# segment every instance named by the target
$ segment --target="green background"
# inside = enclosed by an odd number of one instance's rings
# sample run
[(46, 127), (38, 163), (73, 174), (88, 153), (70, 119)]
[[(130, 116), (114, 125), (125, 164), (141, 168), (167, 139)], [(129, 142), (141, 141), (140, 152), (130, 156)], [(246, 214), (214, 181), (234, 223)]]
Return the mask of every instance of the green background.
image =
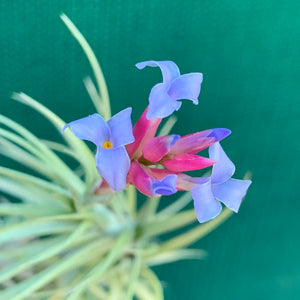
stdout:
[(0, 112), (14, 118), (36, 132), (42, 138), (58, 138), (49, 125), (29, 109), (10, 100), (9, 96), (12, 91), (23, 91), (47, 105), (68, 122), (94, 112), (82, 83), (82, 78), (92, 72), (80, 48), (58, 17), (64, 11), (80, 29), (92, 46), (100, 61), (106, 78), (111, 97), (113, 114), (128, 106), (133, 106), (133, 120), (136, 120), (146, 106), (148, 94), (153, 85), (161, 80), (160, 72), (155, 69), (137, 70), (134, 66), (136, 62), (152, 59), (161, 60), (175, 60), (183, 73), (199, 71), (205, 74), (198, 107), (186, 101), (177, 115), (179, 120), (172, 133), (184, 134), (216, 127), (226, 127), (232, 130), (232, 135), (223, 142), (224, 148), (237, 167), (235, 178), (241, 178), (248, 169), (252, 172), (253, 183), (238, 215), (234, 216), (222, 226), (194, 246), (208, 251), (209, 255), (205, 261), (186, 261), (160, 267), (155, 269), (164, 283), (166, 300), (187, 299), (300, 299), (300, 266), (299, 177), (298, 173), (299, 159), (300, 110), (299, 99), (300, 61), (299, 57), (300, 37), (299, 1), (253, 0), (197, 1), (193, 0), (111, 1), (70, 1), (0, 0)]

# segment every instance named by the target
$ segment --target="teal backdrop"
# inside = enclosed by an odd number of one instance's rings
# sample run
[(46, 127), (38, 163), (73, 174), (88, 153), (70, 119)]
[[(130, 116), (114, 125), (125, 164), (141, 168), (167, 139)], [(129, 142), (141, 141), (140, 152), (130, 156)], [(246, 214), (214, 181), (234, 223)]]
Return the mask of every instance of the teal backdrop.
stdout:
[(80, 48), (58, 17), (60, 13), (65, 12), (80, 29), (90, 43), (99, 59), (106, 77), (112, 103), (113, 114), (128, 106), (133, 106), (133, 121), (137, 119), (145, 107), (150, 88), (162, 79), (159, 70), (149, 68), (139, 72), (134, 66), (136, 62), (152, 59), (159, 60), (174, 60), (183, 72), (199, 71), (205, 74), (198, 107), (186, 102), (177, 114), (179, 120), (172, 132), (182, 134), (217, 127), (226, 127), (232, 129), (232, 135), (223, 142), (224, 148), (237, 167), (235, 178), (240, 178), (249, 170), (252, 174), (253, 183), (239, 212), (218, 229), (193, 246), (207, 250), (209, 256), (203, 261), (185, 261), (155, 268), (164, 284), (166, 300), (197, 299), (219, 300), (300, 299), (300, 240), (299, 162), (300, 106), (299, 102), (300, 42), (300, 2), (296, 0), (243, 0), (182, 1), (176, 0), (144, 0), (36, 1), (0, 0), (0, 113), (12, 117), (36, 132), (41, 138), (54, 139), (60, 138), (43, 119), (27, 108), (10, 100), (10, 92), (15, 91), (24, 91), (56, 112), (68, 122), (94, 112), (81, 79), (92, 72)]

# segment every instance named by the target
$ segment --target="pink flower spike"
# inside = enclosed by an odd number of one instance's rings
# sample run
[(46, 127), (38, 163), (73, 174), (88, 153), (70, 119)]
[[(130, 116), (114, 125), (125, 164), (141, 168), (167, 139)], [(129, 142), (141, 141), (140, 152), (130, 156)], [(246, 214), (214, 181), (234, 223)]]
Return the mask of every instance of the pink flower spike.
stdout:
[(127, 145), (126, 148), (128, 154), (131, 159), (135, 159), (141, 157), (142, 153), (142, 150), (147, 142), (152, 139), (155, 135), (158, 127), (162, 119), (160, 118), (156, 118), (156, 117), (149, 120), (146, 117), (148, 110), (148, 106), (136, 123), (133, 128), (133, 133), (135, 140), (133, 143)]
[(151, 173), (156, 179), (160, 180), (164, 178), (166, 176), (172, 174), (173, 174), (175, 173), (171, 171), (166, 169), (162, 169), (151, 167), (148, 168)]
[(160, 179), (156, 179), (151, 173), (149, 168), (140, 164), (136, 160), (131, 163), (131, 165), (128, 176), (128, 182), (136, 187), (139, 191), (147, 196), (151, 197), (159, 195), (168, 195), (173, 194), (177, 192), (176, 183), (177, 175), (173, 174), (168, 174)]
[(188, 153), (195, 154), (210, 146), (216, 142), (221, 140), (228, 136), (232, 132), (225, 128), (216, 128), (212, 129), (194, 133), (181, 137), (174, 145), (170, 150), (170, 154), (175, 154)]
[(197, 170), (208, 167), (216, 163), (216, 161), (203, 157), (192, 154), (188, 154), (182, 153), (184, 154), (179, 154), (175, 156), (172, 158), (163, 160), (162, 165), (171, 171), (178, 172)]
[(153, 193), (151, 187), (152, 180), (150, 175), (146, 172), (146, 167), (141, 165), (135, 160), (136, 161), (132, 161), (128, 175), (128, 182), (133, 185), (142, 193), (148, 196), (153, 196)]
[(152, 139), (147, 143), (143, 149), (143, 155), (145, 159), (151, 162), (156, 162), (160, 161), (163, 157), (169, 153), (170, 149), (176, 142), (180, 137), (179, 135), (169, 135), (167, 136), (162, 136), (156, 137)]

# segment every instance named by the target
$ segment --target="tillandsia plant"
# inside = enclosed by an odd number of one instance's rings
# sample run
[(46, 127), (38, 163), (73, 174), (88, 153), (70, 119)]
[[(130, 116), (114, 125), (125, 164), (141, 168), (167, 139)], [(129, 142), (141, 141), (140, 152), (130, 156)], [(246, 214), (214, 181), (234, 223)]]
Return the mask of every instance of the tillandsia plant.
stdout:
[[(67, 124), (50, 110), (24, 93), (14, 93), (12, 98), (32, 108), (49, 120), (64, 139), (66, 144), (41, 140), (23, 126), (4, 116), (0, 115), (0, 153), (26, 167), (27, 173), (0, 166), (0, 189), (2, 193), (0, 207), (1, 224), (0, 233), (1, 250), (0, 255), (0, 299), (126, 299), (163, 299), (163, 289), (160, 282), (150, 267), (185, 259), (203, 258), (205, 251), (187, 248), (192, 244), (213, 230), (228, 218), (233, 211), (237, 212), (251, 181), (231, 178), (236, 168), (222, 148), (219, 142), (230, 134), (230, 130), (223, 128), (210, 129), (183, 136), (169, 133), (175, 122), (172, 113), (180, 108), (182, 99), (188, 99), (197, 105), (202, 81), (202, 73), (192, 73), (181, 75), (176, 64), (170, 61), (146, 61), (136, 65), (139, 70), (147, 66), (160, 68), (164, 80), (152, 88), (149, 97), (149, 104), (133, 127), (131, 120), (131, 108), (127, 108), (111, 117), (110, 103), (103, 74), (92, 50), (80, 32), (65, 15), (60, 15), (63, 21), (82, 47), (93, 69), (96, 84), (88, 77), (83, 81), (98, 113), (67, 123)], [(178, 193), (178, 198), (163, 208), (159, 207), (160, 197)], [(202, 177), (192, 177), (184, 172), (211, 167), (212, 171)], [(63, 154), (71, 157), (79, 166), (74, 170), (66, 163)], [(148, 197), (141, 205), (137, 205), (137, 190)], [(181, 228), (181, 234), (169, 235), (161, 240), (161, 235), (172, 232)], [(208, 158), (196, 154), (207, 148), (209, 152)], [(170, 116), (161, 130), (157, 133), (161, 120)], [(82, 140), (90, 141), (96, 146), (91, 150)], [(186, 208), (193, 198), (194, 209)], [(222, 212), (222, 202), (225, 206)]]

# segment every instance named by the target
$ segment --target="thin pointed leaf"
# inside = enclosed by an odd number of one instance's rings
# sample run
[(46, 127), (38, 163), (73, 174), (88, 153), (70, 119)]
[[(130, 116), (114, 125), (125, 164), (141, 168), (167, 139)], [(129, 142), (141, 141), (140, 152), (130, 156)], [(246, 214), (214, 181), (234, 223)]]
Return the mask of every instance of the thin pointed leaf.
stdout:
[(37, 237), (45, 235), (50, 234), (73, 231), (77, 223), (69, 221), (48, 221), (47, 219), (43, 220), (41, 219), (37, 219), (39, 220), (22, 222), (12, 226), (12, 225), (3, 226), (0, 230), (0, 244), (8, 243), (16, 240), (30, 238)]
[[(54, 165), (65, 174), (66, 178), (69, 178), (71, 182), (77, 185), (82, 185), (79, 180), (65, 163), (52, 151), (35, 136), (29, 131), (25, 128), (19, 124), (4, 116), (0, 115), (0, 123), (8, 127), (12, 130), (18, 133), (22, 137), (19, 137), (10, 133), (9, 134), (10, 137), (14, 139), (12, 140), (17, 143), (32, 153), (36, 156), (39, 157), (49, 165), (50, 167)], [(2, 132), (6, 132), (3, 129)]]
[(168, 135), (177, 121), (177, 118), (173, 116), (172, 116), (170, 117), (169, 117), (163, 126), (160, 130), (158, 134), (158, 136), (164, 136)]
[(66, 198), (59, 195), (52, 194), (46, 191), (44, 191), (33, 186), (28, 185), (20, 183), (14, 180), (7, 179), (0, 176), (0, 190), (11, 196), (15, 197), (27, 204), (46, 205), (53, 205), (56, 209), (62, 213), (66, 213), (71, 212), (71, 208), (70, 203)]
[(69, 212), (71, 212), (71, 208), (63, 210), (63, 208), (52, 203), (51, 204), (47, 203), (39, 204), (4, 204), (0, 203), (0, 216), (6, 215), (15, 216), (21, 216), (25, 218), (33, 218), (42, 217), (60, 214), (65, 214)]
[(108, 299), (108, 295), (106, 291), (97, 285), (91, 285), (90, 284), (89, 289), (93, 295), (97, 297), (96, 299), (104, 299), (102, 300)]
[(0, 116), (0, 123), (6, 126), (17, 133), (21, 136), (26, 140), (28, 141), (38, 149), (46, 154), (50, 155), (51, 151), (34, 135), (31, 132), (21, 125), (12, 120), (5, 116), (1, 115)]
[[(37, 238), (38, 239), (28, 239), (23, 240), (23, 239), (10, 243), (2, 248), (0, 254), (4, 253), (6, 257), (10, 258), (13, 261), (19, 260), (25, 257), (33, 257), (41, 252), (41, 249), (45, 249), (49, 248), (60, 240), (63, 235), (65, 241), (72, 232), (71, 230), (70, 232), (54, 234), (50, 237), (45, 238), (41, 239)], [(92, 232), (87, 233), (79, 239), (73, 241), (72, 247), (77, 247), (86, 245), (91, 242), (92, 242), (99, 238), (99, 234)], [(30, 243), (27, 242), (30, 241)]]
[[(36, 300), (34, 299), (41, 300), (45, 300), (43, 299), (52, 300), (61, 300), (62, 298), (63, 292), (64, 294), (64, 289), (62, 288), (57, 288), (59, 289), (54, 289), (37, 292), (31, 294), (30, 296), (30, 300)], [(57, 296), (56, 298), (53, 296)]]
[(68, 198), (72, 195), (66, 190), (62, 188), (56, 184), (28, 174), (0, 166), (0, 175), (10, 178), (14, 180), (23, 184), (30, 185), (31, 185), (37, 188), (44, 190), (49, 193), (54, 194), (58, 194)]
[(136, 188), (132, 185), (130, 185), (127, 189), (127, 193), (128, 205), (129, 212), (130, 212), (132, 217), (135, 218), (137, 213), (137, 192)]
[(158, 206), (161, 198), (161, 196), (156, 196), (158, 197), (148, 197), (147, 199), (139, 210), (138, 213), (138, 220), (144, 221), (147, 220), (151, 220), (156, 212)]
[(159, 300), (163, 300), (164, 296), (163, 295), (163, 289), (159, 280), (153, 271), (149, 268), (145, 266), (142, 269), (141, 274), (147, 281), (148, 285), (149, 284), (153, 291), (153, 295), (154, 295), (153, 299)]
[(144, 261), (147, 265), (152, 267), (153, 266), (171, 263), (182, 260), (193, 259), (202, 259), (206, 256), (206, 252), (202, 250), (196, 249), (178, 249), (180, 250), (175, 250), (166, 252), (162, 252), (162, 253), (158, 252), (158, 254), (144, 259)]
[(8, 268), (1, 270), (0, 275), (0, 282), (7, 280), (19, 273), (34, 265), (51, 257), (56, 255), (70, 246), (74, 240), (78, 239), (86, 230), (90, 226), (86, 223), (83, 223), (76, 229), (74, 231), (68, 238), (64, 237), (56, 243), (52, 243), (50, 247), (45, 248), (35, 255), (26, 256), (21, 259), (14, 264), (10, 265)]
[(89, 244), (81, 249), (78, 250), (61, 260), (49, 266), (48, 268), (17, 284), (0, 292), (0, 299), (20, 300), (24, 299), (33, 292), (39, 289), (56, 278), (60, 275), (70, 270), (72, 270), (86, 263), (90, 258), (92, 253), (96, 251), (100, 248), (103, 241), (99, 240)]
[[(98, 87), (99, 96), (102, 101), (101, 103), (94, 103), (95, 106), (98, 112), (103, 112), (103, 117), (107, 120), (111, 118), (111, 113), (109, 97), (107, 88), (104, 76), (100, 66), (96, 57), (93, 51), (88, 43), (84, 37), (78, 29), (74, 24), (65, 14), (61, 14), (60, 16), (62, 20), (70, 31), (73, 36), (77, 41), (79, 43), (88, 59), (93, 71)], [(103, 105), (104, 109), (100, 106)]]
[(95, 280), (99, 279), (108, 268), (119, 259), (119, 255), (121, 255), (124, 249), (125, 244), (128, 243), (129, 239), (132, 237), (132, 233), (128, 231), (125, 231), (116, 241), (105, 259), (103, 260), (97, 265), (83, 278), (82, 278), (80, 283), (71, 290), (72, 296), (69, 296), (68, 299), (76, 299), (77, 296), (80, 295), (81, 291), (85, 288), (90, 284), (92, 284)]
[(96, 109), (100, 115), (103, 115), (104, 113), (103, 108), (104, 110), (104, 105), (101, 105), (102, 101), (103, 102), (97, 89), (94, 84), (92, 80), (88, 75), (83, 81), (87, 91)]
[(192, 201), (192, 197), (190, 192), (185, 192), (184, 194), (171, 204), (162, 210), (157, 214), (157, 217), (160, 217), (173, 215), (181, 210)]
[(198, 225), (194, 228), (167, 241), (161, 244), (161, 251), (167, 251), (180, 248), (187, 247), (195, 242), (199, 240), (208, 234), (212, 231), (219, 226), (230, 217), (233, 213), (230, 209), (224, 208), (219, 216), (218, 216), (214, 219), (206, 223)]
[(14, 143), (20, 146), (29, 152), (33, 155), (42, 159), (47, 159), (47, 155), (46, 157), (43, 152), (39, 151), (40, 150), (36, 147), (35, 147), (27, 141), (19, 136), (8, 131), (0, 128), (0, 136), (4, 137), (5, 139), (9, 140)]
[(83, 164), (83, 162), (81, 158), (73, 151), (68, 147), (64, 144), (47, 140), (42, 140), (44, 144), (52, 150), (58, 152), (59, 152), (68, 156), (72, 158), (81, 164)]
[(65, 173), (66, 169), (61, 169), (61, 165), (55, 165), (43, 162), (34, 156), (30, 154), (21, 148), (10, 142), (0, 137), (0, 154), (1, 154), (33, 170), (54, 181), (60, 182), (62, 185), (66, 185), (67, 188), (75, 192), (80, 194), (83, 192), (84, 186), (82, 182), (76, 174), (72, 171)]
[(57, 179), (55, 175), (50, 169), (46, 168), (45, 169), (45, 164), (44, 164), (39, 160), (38, 159), (19, 147), (8, 141), (0, 137), (0, 154), (1, 154), (37, 172), (49, 178), (53, 178)]
[(140, 280), (137, 282), (136, 289), (135, 293), (138, 300), (151, 300), (155, 299), (155, 295), (154, 294), (151, 290), (149, 286), (145, 283), (145, 280)]
[(154, 219), (150, 221), (143, 223), (141, 229), (143, 239), (144, 238), (148, 238), (154, 236), (163, 234), (177, 229), (192, 223), (196, 220), (196, 215), (194, 209), (190, 210), (184, 211), (168, 217), (159, 219)]
[[(95, 165), (95, 161), (94, 156), (90, 150), (85, 144), (84, 142), (74, 136), (70, 131), (66, 131), (62, 136), (66, 141), (83, 160), (85, 172), (87, 179), (88, 184), (92, 184), (96, 178), (100, 177), (97, 172), (96, 167), (90, 167)], [(65, 122), (47, 108), (38, 102), (27, 95), (23, 93), (14, 93), (12, 96), (13, 99), (18, 101), (24, 104), (29, 106), (37, 111), (50, 121), (56, 128), (60, 133), (65, 124)]]
[(132, 263), (131, 270), (129, 276), (128, 282), (126, 296), (125, 294), (124, 300), (132, 300), (135, 292), (135, 289), (136, 283), (139, 277), (141, 266), (141, 257), (138, 255), (137, 255), (133, 258)]

